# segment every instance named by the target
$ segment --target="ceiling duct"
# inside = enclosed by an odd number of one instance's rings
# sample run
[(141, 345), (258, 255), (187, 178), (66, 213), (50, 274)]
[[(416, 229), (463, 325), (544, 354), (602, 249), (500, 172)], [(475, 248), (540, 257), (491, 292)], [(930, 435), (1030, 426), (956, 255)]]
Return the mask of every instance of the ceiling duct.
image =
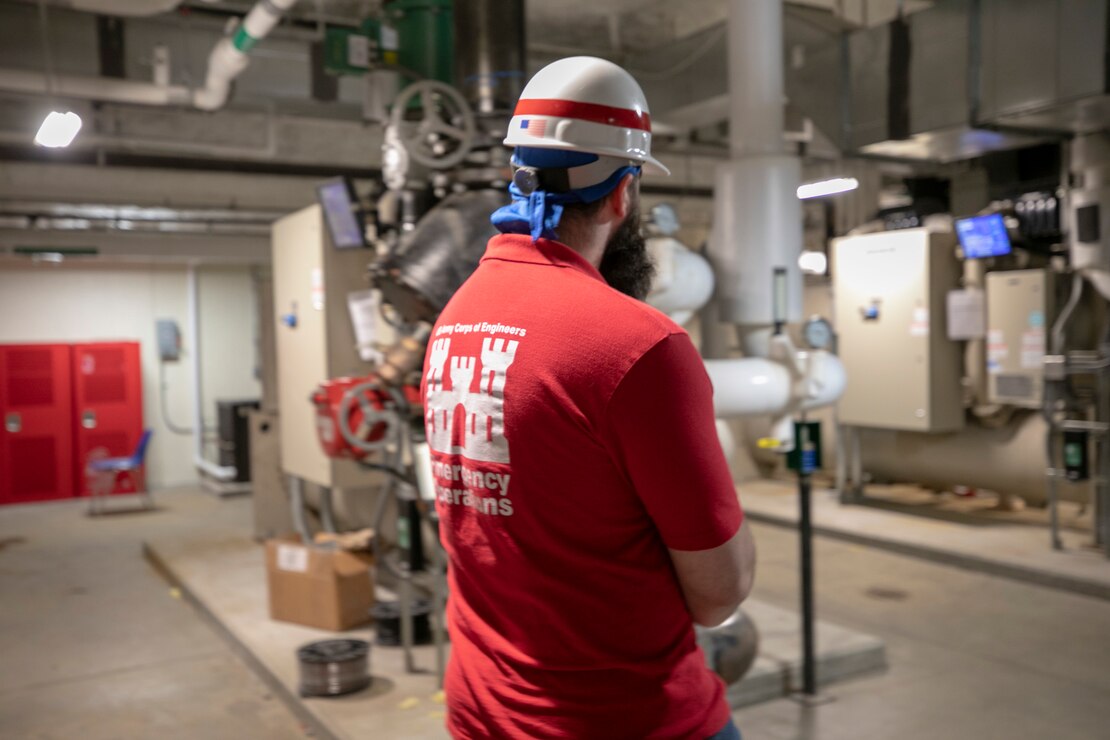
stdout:
[(911, 16), (874, 28), (854, 32), (843, 38), (844, 74), (841, 103), (844, 107), (842, 141), (846, 149), (876, 156), (944, 162), (974, 158), (995, 151), (1026, 147), (1058, 136), (1105, 128), (1110, 117), (1107, 93), (1107, 0), (949, 0)]

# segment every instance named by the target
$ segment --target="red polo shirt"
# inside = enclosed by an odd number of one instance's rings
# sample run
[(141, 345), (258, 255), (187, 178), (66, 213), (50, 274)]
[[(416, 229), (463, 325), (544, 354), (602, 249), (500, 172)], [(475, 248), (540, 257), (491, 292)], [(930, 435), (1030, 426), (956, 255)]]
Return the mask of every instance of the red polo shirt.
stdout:
[(711, 387), (700, 357), (684, 331), (659, 312), (612, 289), (589, 263), (563, 244), (516, 235), (492, 238), (481, 264), (441, 314), (429, 345), (424, 378), (426, 421), (444, 543), (450, 559), (449, 622), (453, 646), (446, 679), (449, 730), (457, 738), (707, 738), (725, 725), (729, 716), (722, 682), (706, 668), (667, 549), (705, 550), (722, 544), (736, 533), (743, 517), (715, 431)]

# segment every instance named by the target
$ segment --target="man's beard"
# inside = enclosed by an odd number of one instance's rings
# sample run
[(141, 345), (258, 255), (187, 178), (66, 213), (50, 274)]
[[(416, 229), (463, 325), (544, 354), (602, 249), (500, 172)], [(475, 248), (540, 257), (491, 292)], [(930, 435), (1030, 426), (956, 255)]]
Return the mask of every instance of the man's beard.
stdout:
[(607, 243), (599, 269), (601, 275), (611, 287), (638, 300), (644, 300), (650, 291), (657, 267), (646, 249), (646, 242), (641, 232), (639, 211), (636, 207), (627, 217)]

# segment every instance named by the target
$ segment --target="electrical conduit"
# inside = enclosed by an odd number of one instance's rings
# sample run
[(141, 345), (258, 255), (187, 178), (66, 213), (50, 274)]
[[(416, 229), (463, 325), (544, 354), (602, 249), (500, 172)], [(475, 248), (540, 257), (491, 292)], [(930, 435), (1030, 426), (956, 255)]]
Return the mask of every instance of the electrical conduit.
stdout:
[(187, 310), (188, 314), (187, 333), (191, 367), (193, 398), (193, 418), (194, 464), (198, 470), (220, 481), (231, 481), (237, 476), (237, 469), (233, 466), (223, 467), (208, 461), (204, 455), (204, 434), (202, 380), (201, 370), (199, 284), (196, 266), (190, 263), (187, 274)]

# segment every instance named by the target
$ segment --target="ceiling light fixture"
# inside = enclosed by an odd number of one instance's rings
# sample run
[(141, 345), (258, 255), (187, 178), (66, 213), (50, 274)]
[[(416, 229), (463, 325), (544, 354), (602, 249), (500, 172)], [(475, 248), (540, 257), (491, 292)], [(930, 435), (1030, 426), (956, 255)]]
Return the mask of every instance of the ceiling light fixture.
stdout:
[(79, 115), (71, 111), (63, 113), (58, 111), (51, 111), (45, 118), (36, 135), (34, 141), (37, 145), (49, 148), (63, 148), (70, 145), (82, 126), (82, 121)]
[(859, 185), (858, 179), (851, 177), (845, 178), (835, 178), (802, 185), (797, 188), (797, 198), (806, 199), (826, 196), (846, 192), (857, 189)]

